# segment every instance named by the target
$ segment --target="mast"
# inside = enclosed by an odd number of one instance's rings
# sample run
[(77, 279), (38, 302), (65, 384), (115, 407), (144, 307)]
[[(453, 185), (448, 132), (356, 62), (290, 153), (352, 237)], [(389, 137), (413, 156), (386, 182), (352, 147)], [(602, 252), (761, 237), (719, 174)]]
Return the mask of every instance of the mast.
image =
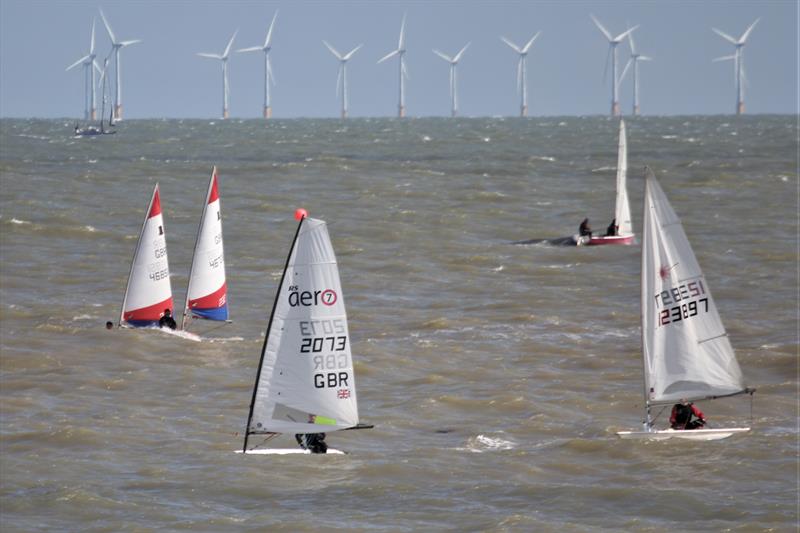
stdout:
[(187, 318), (187, 312), (189, 309), (189, 289), (194, 271), (194, 259), (196, 254), (200, 236), (203, 226), (210, 196), (214, 180), (217, 174), (216, 166), (213, 166), (212, 175), (207, 192), (196, 237), (187, 285), (186, 295), (181, 326), (180, 330), (186, 330), (185, 326)]
[(127, 283), (120, 313), (120, 317), (117, 326), (121, 327), (123, 322), (125, 306), (127, 302), (128, 292), (136, 258), (139, 251), (139, 248), (146, 224), (153, 206), (154, 199), (158, 193), (159, 185), (156, 183), (153, 194), (147, 209), (145, 215), (137, 242), (131, 262), (128, 281)]
[(643, 206), (643, 215), (642, 219), (644, 224), (641, 252), (640, 299), (641, 297), (640, 310), (640, 329), (641, 333), (640, 342), (640, 346), (642, 357), (644, 407), (645, 411), (644, 427), (645, 431), (651, 431), (652, 425), (649, 397), (649, 389), (647, 375), (647, 362), (645, 358), (645, 308), (644, 301), (647, 297), (645, 293), (645, 255), (649, 241), (650, 216), (649, 212), (651, 208), (650, 201), (650, 176), (652, 172), (648, 166), (645, 166), (645, 190)]
[(259, 363), (251, 401), (247, 423), (245, 431), (245, 435), (242, 453), (246, 453), (248, 440), (250, 434), (249, 430), (252, 419), (263, 363), (275, 313), (285, 278), (286, 272), (299, 236), (300, 229), (301, 229), (306, 216), (303, 216), (299, 223), (286, 260), (282, 275), (273, 304), (273, 306), (264, 339), (262, 348), (262, 352)]

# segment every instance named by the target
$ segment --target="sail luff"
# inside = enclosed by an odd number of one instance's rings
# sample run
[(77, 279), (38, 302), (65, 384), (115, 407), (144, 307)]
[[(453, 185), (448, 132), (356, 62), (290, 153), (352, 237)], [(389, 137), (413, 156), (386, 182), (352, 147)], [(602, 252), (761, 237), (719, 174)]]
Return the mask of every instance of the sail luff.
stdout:
[(180, 329), (185, 330), (185, 325), (188, 317), (189, 305), (190, 291), (191, 284), (195, 269), (195, 259), (197, 255), (197, 250), (206, 215), (208, 203), (212, 190), (214, 178), (216, 174), (216, 167), (213, 167), (212, 173), (204, 203), (198, 228), (190, 266), (190, 270), (187, 282), (187, 286), (182, 320)]
[(243, 448), (243, 452), (246, 452), (248, 439), (250, 432), (250, 425), (252, 421), (253, 413), (258, 391), (259, 384), (268, 342), (270, 335), (275, 314), (287, 271), (302, 227), (307, 217), (303, 217), (298, 224), (295, 235), (286, 260), (280, 282), (274, 299), (273, 306), (265, 335), (253, 390), (247, 423), (245, 430), (245, 436)]
[(646, 252), (649, 248), (649, 242), (653, 238), (650, 231), (651, 223), (651, 206), (649, 201), (650, 197), (650, 180), (646, 178), (651, 171), (649, 167), (645, 167), (645, 191), (643, 203), (643, 212), (642, 219), (643, 229), (640, 278), (640, 326), (641, 334), (640, 343), (642, 356), (643, 388), (646, 430), (650, 428), (649, 391), (649, 384), (647, 367), (648, 363), (647, 359), (645, 346), (646, 342), (646, 322), (645, 311), (647, 307), (646, 278), (647, 267)]
[(139, 252), (140, 243), (145, 230), (145, 227), (149, 218), (158, 189), (159, 185), (156, 183), (142, 223), (139, 236), (133, 255), (131, 262), (131, 266), (129, 271), (129, 275), (124, 295), (119, 318), (118, 327), (121, 326), (124, 320), (124, 314), (128, 296), (128, 294), (137, 256)]

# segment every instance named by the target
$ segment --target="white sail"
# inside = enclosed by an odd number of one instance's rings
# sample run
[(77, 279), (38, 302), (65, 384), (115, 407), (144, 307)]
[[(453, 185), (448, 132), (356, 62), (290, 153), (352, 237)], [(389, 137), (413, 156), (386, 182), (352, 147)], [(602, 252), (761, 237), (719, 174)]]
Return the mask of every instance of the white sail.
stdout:
[(184, 308), (183, 328), (188, 317), (223, 321), (228, 320), (227, 290), (222, 231), (222, 222), (217, 170), (214, 166), (208, 188), (195, 246)]
[(621, 236), (633, 235), (633, 230), (626, 182), (627, 176), (627, 145), (625, 125), (624, 121), (620, 120), (617, 170), (615, 218), (618, 229), (617, 234)]
[(331, 432), (356, 426), (359, 420), (347, 318), (337, 265), (325, 222), (304, 217), (300, 223), (279, 290), (268, 329), (247, 428), (247, 434)]
[(684, 398), (691, 400), (735, 394), (746, 391), (741, 372), (708, 286), (679, 220), (651, 171), (647, 168), (644, 213), (644, 233), (642, 247), (641, 299), (643, 348), (646, 398), (650, 404), (671, 402)]
[(121, 311), (120, 324), (138, 327), (152, 326), (157, 324), (165, 309), (173, 310), (173, 303), (164, 226), (158, 184), (156, 184), (146, 214), (134, 255)]

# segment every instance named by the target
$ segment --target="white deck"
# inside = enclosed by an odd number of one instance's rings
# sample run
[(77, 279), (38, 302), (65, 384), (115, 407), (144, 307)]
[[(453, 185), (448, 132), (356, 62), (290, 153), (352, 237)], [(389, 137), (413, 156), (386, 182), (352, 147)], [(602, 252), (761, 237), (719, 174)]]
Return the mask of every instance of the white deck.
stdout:
[[(264, 449), (255, 449), (244, 452), (248, 455), (283, 455), (302, 454), (311, 455), (311, 451), (298, 448), (281, 449), (279, 448), (266, 448)], [(328, 455), (344, 455), (345, 452), (335, 449), (330, 448), (326, 451)], [(243, 454), (242, 450), (236, 450), (235, 453)], [(314, 454), (317, 455), (326, 455), (324, 454)]]
[(621, 431), (616, 433), (619, 438), (626, 439), (665, 440), (675, 438), (698, 441), (705, 441), (718, 440), (730, 437), (734, 434), (749, 432), (751, 428), (725, 428), (682, 430), (675, 430), (671, 429), (647, 431)]

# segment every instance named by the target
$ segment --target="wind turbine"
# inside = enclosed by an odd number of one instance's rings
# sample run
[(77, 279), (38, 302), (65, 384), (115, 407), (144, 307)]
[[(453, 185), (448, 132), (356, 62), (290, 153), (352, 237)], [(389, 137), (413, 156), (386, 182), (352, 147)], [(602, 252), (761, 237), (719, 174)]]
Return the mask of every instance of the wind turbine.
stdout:
[(347, 118), (348, 110), (347, 81), (347, 73), (346, 69), (347, 63), (358, 49), (359, 50), (364, 44), (360, 44), (352, 50), (343, 56), (329, 44), (323, 40), (323, 42), (330, 51), (340, 62), (337, 78), (337, 95), (341, 89), (341, 118)]
[(456, 68), (458, 63), (466, 49), (468, 48), (471, 43), (467, 43), (454, 57), (450, 57), (435, 49), (432, 51), (437, 55), (446, 61), (450, 64), (450, 75), (449, 79), (450, 83), (451, 111), (451, 116), (456, 118), (458, 110)]
[(84, 101), (84, 120), (96, 120), (96, 92), (95, 69), (99, 69), (95, 61), (96, 56), (95, 51), (95, 25), (96, 19), (93, 18), (89, 54), (81, 58), (65, 69), (68, 71), (80, 64), (83, 64), (85, 92)]
[(229, 88), (228, 65), (228, 61), (231, 48), (238, 31), (238, 28), (232, 36), (227, 45), (222, 55), (207, 53), (197, 53), (198, 56), (208, 58), (221, 60), (222, 64), (223, 97), (222, 119), (226, 119), (229, 118), (229, 110), (228, 106), (229, 98)]
[(734, 68), (737, 100), (736, 103), (736, 115), (743, 114), (745, 110), (744, 105), (744, 83), (746, 80), (743, 63), (743, 55), (744, 47), (751, 32), (760, 19), (759, 17), (751, 24), (738, 40), (723, 32), (715, 28), (711, 29), (716, 33), (736, 46), (735, 51), (733, 55), (716, 58), (712, 61), (734, 60)]
[[(621, 77), (617, 78), (617, 58), (616, 49), (618, 44), (628, 35), (636, 29), (638, 25), (628, 29), (624, 32), (614, 37), (610, 34), (594, 16), (590, 15), (591, 19), (602, 33), (609, 41), (609, 49), (608, 53), (612, 58), (612, 72), (611, 89), (612, 93), (611, 110), (612, 116), (620, 116), (620, 111), (618, 94), (619, 84)], [(606, 70), (608, 63), (608, 55), (606, 61)]]
[(271, 101), (270, 86), (275, 84), (274, 78), (271, 67), (270, 57), (272, 33), (278, 10), (276, 10), (269, 27), (263, 46), (251, 47), (237, 50), (237, 52), (249, 52), (262, 51), (264, 54), (264, 66), (265, 70), (264, 81), (264, 97), (263, 118), (267, 119), (271, 118)]
[(115, 98), (114, 117), (116, 121), (122, 120), (121, 81), (121, 72), (120, 53), (121, 49), (127, 46), (141, 42), (141, 40), (118, 41), (115, 36), (101, 8), (100, 13), (112, 44), (112, 49), (114, 54), (116, 79), (115, 84), (116, 93)]
[(653, 58), (636, 53), (634, 41), (631, 33), (629, 33), (628, 38), (631, 51), (631, 57), (628, 64), (627, 63), (625, 69), (626, 71), (631, 61), (633, 65), (633, 95), (634, 99), (633, 104), (633, 115), (637, 117), (640, 113), (639, 98), (639, 88), (638, 65), (638, 61), (652, 61)]
[(506, 38), (501, 36), (501, 40), (519, 54), (517, 69), (517, 89), (521, 96), (520, 107), (520, 117), (526, 117), (528, 109), (527, 98), (527, 87), (526, 60), (528, 52), (534, 42), (538, 37), (541, 32), (538, 32), (521, 48)]
[(399, 89), (398, 116), (401, 118), (405, 116), (404, 79), (408, 77), (405, 64), (405, 55), (404, 32), (406, 16), (404, 13), (401, 25), (399, 41), (397, 49), (391, 52), (382, 58), (377, 62), (378, 64), (396, 55), (399, 57)]

